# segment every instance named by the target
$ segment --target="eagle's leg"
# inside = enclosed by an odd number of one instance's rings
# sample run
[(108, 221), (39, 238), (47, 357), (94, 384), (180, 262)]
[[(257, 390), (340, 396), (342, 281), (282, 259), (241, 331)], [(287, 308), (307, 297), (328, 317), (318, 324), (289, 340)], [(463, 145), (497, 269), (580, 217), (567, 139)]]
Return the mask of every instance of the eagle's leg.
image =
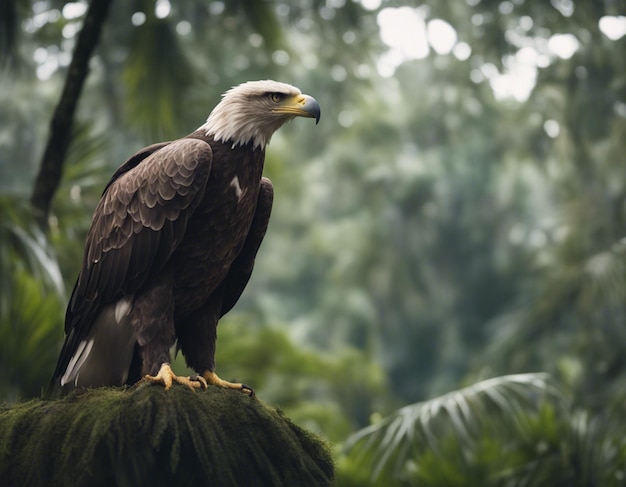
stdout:
[(207, 384), (216, 386), (224, 388), (237, 390), (243, 392), (253, 398), (255, 394), (253, 389), (249, 386), (245, 384), (241, 383), (235, 383), (226, 381), (220, 378), (214, 371), (206, 370), (202, 375)]
[(223, 285), (213, 292), (208, 301), (198, 310), (179, 323), (176, 329), (178, 342), (178, 346), (185, 357), (188, 366), (197, 372), (208, 384), (228, 389), (241, 391), (253, 398), (254, 392), (251, 387), (241, 383), (228, 382), (220, 378), (215, 372), (215, 356), (218, 320), (221, 316), (224, 287)]
[(201, 376), (196, 375), (189, 377), (176, 376), (168, 363), (163, 363), (161, 366), (159, 371), (156, 376), (148, 375), (143, 376), (145, 380), (163, 385), (166, 390), (170, 389), (173, 383), (176, 382), (187, 386), (193, 390), (198, 389), (207, 389), (207, 381)]

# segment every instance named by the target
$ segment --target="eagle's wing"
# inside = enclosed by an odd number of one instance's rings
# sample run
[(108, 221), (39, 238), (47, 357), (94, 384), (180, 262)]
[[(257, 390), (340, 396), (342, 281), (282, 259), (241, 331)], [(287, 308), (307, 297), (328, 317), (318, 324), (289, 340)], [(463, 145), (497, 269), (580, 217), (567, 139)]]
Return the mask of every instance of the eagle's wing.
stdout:
[(158, 144), (142, 150), (129, 159), (115, 174), (106, 188), (94, 214), (92, 224), (87, 236), (82, 268), (68, 305), (65, 323), (66, 339), (56, 367), (53, 382), (64, 374), (77, 349), (89, 333), (91, 326), (103, 307), (126, 295), (133, 294), (142, 287), (148, 277), (153, 276), (163, 269), (169, 258), (183, 238), (188, 220), (203, 197), (212, 162), (212, 149), (206, 142), (196, 139), (181, 139), (168, 144)]
[(273, 202), (273, 187), (271, 181), (267, 178), (263, 177), (261, 180), (260, 190), (257, 202), (257, 206), (249, 232), (241, 251), (236, 259), (231, 266), (230, 270), (226, 278), (222, 284), (224, 288), (224, 292), (221, 304), (220, 317), (232, 309), (242, 294), (251, 276), (253, 269), (256, 255), (267, 230)]

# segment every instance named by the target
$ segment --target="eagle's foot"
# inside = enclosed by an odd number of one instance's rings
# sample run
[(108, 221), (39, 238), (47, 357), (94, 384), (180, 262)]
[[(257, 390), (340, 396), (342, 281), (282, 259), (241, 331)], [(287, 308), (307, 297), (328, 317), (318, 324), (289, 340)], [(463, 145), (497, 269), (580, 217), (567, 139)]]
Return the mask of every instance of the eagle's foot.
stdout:
[(168, 363), (163, 363), (157, 375), (155, 376), (148, 375), (144, 376), (144, 380), (163, 385), (166, 390), (170, 389), (173, 383), (176, 382), (185, 385), (193, 390), (200, 389), (207, 390), (207, 382), (202, 376), (194, 375), (190, 377), (183, 377), (175, 375)]
[(232, 389), (240, 391), (246, 394), (251, 397), (254, 397), (255, 394), (253, 389), (249, 386), (245, 384), (239, 383), (235, 383), (226, 381), (217, 376), (215, 372), (206, 370), (202, 375), (205, 380), (207, 384), (229, 389)]

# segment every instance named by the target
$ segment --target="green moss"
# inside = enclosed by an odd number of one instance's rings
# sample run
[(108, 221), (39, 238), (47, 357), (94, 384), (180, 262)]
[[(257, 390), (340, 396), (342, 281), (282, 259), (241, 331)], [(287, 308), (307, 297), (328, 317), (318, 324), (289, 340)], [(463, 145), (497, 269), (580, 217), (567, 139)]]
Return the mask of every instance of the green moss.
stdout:
[(210, 387), (207, 392), (194, 392), (178, 384), (168, 391), (155, 385), (142, 384), (130, 389), (101, 388), (74, 393), (65, 398), (53, 401), (35, 400), (0, 409), (0, 476), (5, 486), (161, 486), (205, 485), (210, 486), (321, 486), (333, 484), (333, 466), (329, 451), (319, 439), (298, 427), (277, 411), (239, 392)]

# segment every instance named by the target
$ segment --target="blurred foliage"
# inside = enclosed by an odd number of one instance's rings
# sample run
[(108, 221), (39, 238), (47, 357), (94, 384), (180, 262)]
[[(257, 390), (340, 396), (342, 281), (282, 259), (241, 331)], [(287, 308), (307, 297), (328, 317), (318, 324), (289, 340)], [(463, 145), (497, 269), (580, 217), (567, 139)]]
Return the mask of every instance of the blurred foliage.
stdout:
[[(620, 401), (612, 410), (596, 416), (571, 408), (570, 401), (544, 374), (524, 374), (494, 378), (422, 403), (406, 406), (389, 416), (351, 436), (346, 442), (346, 452), (339, 462), (339, 485), (408, 486), (537, 486), (555, 485), (580, 486), (623, 486), (626, 461), (626, 444), (624, 440), (624, 401)], [(363, 465), (371, 465), (371, 469), (359, 473)]]
[(15, 196), (1, 195), (0, 200), (0, 270), (0, 371), (0, 393), (3, 400), (14, 400), (23, 396), (32, 397), (40, 394), (44, 379), (56, 362), (59, 341), (62, 337), (62, 319), (65, 302), (65, 289), (59, 266), (46, 238), (35, 223), (26, 200)]
[[(274, 182), (276, 197), (270, 227), (248, 289), (235, 310), (220, 324), (217, 361), (219, 374), (249, 382), (265, 400), (280, 405), (292, 418), (338, 442), (360, 427), (357, 438), (377, 432), (379, 440), (341, 452), (339, 485), (369, 485), (373, 466), (389, 455), (378, 477), (398, 485), (620, 485), (626, 472), (623, 411), (618, 408), (626, 382), (626, 278), (626, 87), (625, 36), (610, 39), (600, 26), (607, 18), (623, 28), (626, 2), (469, 0), (464, 2), (342, 1), (135, 1), (114, 3), (79, 107), (74, 136), (47, 236), (30, 236), (59, 265), (67, 288), (74, 284), (90, 214), (109, 176), (133, 151), (158, 139), (180, 137), (202, 123), (225, 89), (248, 79), (274, 78), (290, 82), (318, 99), (323, 111), (320, 126), (293, 122), (276, 135), (268, 149), (265, 172)], [(4, 62), (0, 85), (0, 192), (12, 201), (29, 192), (45, 140), (47, 125), (69, 61), (84, 2), (10, 0), (2, 7), (15, 21), (0, 15), (0, 53)], [(29, 235), (29, 218), (4, 218), (14, 210), (11, 203), (2, 206), (0, 245), (2, 289), (3, 314), (29, 331), (34, 326), (19, 294), (43, 303), (60, 293), (37, 277), (32, 255), (15, 250), (17, 228)], [(496, 376), (488, 389), (517, 408), (496, 407), (497, 429), (488, 423), (495, 413), (487, 408), (462, 419), (479, 432), (468, 441), (453, 424), (432, 442), (419, 432), (430, 399), (464, 385), (469, 387), (431, 401), (456, 399), (483, 405), (491, 393), (478, 394), (471, 384)], [(428, 32), (444, 20), (456, 36), (446, 52)], [(0, 387), (0, 398), (33, 395), (32, 381)], [(506, 375), (538, 371), (551, 374), (520, 385)], [(43, 383), (48, 379), (43, 362), (29, 365)], [(537, 386), (557, 383), (564, 389), (555, 395)], [(385, 33), (384, 17), (392, 15), (397, 25)], [(402, 29), (413, 18), (413, 32)]]

